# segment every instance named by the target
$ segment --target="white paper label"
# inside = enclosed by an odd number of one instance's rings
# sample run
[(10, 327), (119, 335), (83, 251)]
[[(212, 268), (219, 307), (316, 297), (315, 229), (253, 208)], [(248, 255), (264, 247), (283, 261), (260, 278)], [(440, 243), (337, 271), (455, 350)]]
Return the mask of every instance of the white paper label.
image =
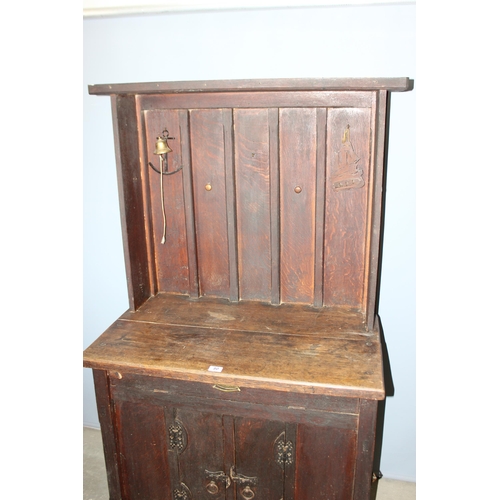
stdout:
[(213, 372), (222, 372), (223, 368), (224, 367), (216, 366), (210, 366), (208, 369), (208, 371)]

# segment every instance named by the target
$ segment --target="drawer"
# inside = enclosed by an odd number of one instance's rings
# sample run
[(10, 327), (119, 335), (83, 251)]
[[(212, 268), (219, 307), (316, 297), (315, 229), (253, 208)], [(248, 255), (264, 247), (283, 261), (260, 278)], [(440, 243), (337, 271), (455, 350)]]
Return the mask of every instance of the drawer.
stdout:
[(186, 408), (222, 412), (233, 415), (255, 416), (261, 418), (278, 419), (283, 421), (322, 425), (334, 425), (341, 428), (357, 428), (359, 412), (359, 399), (297, 393), (231, 386), (225, 386), (218, 383), (209, 384), (156, 377), (144, 376), (123, 372), (109, 371), (111, 399), (115, 401), (142, 402), (157, 405), (173, 405)]

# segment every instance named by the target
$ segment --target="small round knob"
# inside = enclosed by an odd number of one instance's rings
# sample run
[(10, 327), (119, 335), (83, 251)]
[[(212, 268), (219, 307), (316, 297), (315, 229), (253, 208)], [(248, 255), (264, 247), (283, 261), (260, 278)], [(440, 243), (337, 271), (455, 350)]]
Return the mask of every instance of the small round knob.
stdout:
[(294, 190), (297, 194), (301, 192), (302, 190), (303, 189), (299, 186), (296, 186)]
[(206, 487), (207, 491), (211, 494), (215, 494), (218, 493), (219, 490), (217, 484), (212, 480)]
[(241, 496), (246, 500), (250, 500), (254, 498), (255, 494), (254, 493), (249, 486), (246, 486), (241, 492)]
[(205, 186), (205, 190), (210, 191), (212, 190), (212, 187), (210, 183), (207, 183)]

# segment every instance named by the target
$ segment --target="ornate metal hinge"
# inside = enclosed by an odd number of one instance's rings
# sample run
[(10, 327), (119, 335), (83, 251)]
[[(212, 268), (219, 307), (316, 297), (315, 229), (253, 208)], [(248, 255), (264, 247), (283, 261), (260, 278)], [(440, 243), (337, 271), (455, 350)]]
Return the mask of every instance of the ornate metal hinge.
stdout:
[(275, 443), (275, 459), (279, 466), (284, 470), (285, 466), (292, 465), (294, 461), (294, 449), (292, 441), (285, 441), (285, 432), (282, 432), (278, 437)]
[(174, 423), (170, 425), (168, 429), (169, 433), (169, 445), (171, 449), (175, 449), (179, 453), (183, 452), (187, 445), (187, 434), (185, 429), (181, 421), (177, 419), (175, 419)]
[(180, 484), (179, 488), (176, 488), (173, 493), (173, 499), (176, 500), (192, 500), (192, 495), (189, 489), (184, 483), (180, 483)]

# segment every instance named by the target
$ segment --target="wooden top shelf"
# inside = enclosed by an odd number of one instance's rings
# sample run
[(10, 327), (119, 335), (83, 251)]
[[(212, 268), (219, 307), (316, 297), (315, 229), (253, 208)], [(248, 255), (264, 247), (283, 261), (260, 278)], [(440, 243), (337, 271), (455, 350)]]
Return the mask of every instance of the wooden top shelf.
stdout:
[[(237, 385), (243, 387), (383, 400), (384, 392), (380, 339), (378, 330), (366, 332), (362, 316), (354, 310), (335, 308), (318, 308), (293, 304), (285, 304), (278, 306), (249, 301), (232, 303), (226, 300), (207, 298), (194, 299), (184, 296), (159, 293), (134, 312), (126, 312), (84, 352), (84, 367), (216, 384)], [(212, 366), (223, 367), (219, 374), (209, 370)]]
[(95, 95), (132, 94), (159, 94), (180, 93), (258, 91), (267, 91), (330, 90), (346, 90), (350, 91), (357, 90), (384, 90), (396, 92), (402, 92), (412, 90), (414, 81), (406, 77), (396, 77), (394, 78), (323, 78), (268, 79), (193, 81), (169, 82), (128, 83), (88, 85), (89, 93)]

